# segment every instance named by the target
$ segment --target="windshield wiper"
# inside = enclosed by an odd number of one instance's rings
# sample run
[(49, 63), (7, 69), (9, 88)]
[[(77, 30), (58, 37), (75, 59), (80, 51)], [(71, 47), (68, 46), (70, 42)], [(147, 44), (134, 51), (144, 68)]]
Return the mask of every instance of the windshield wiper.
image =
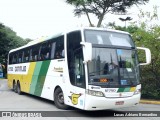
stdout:
[(89, 73), (90, 74), (99, 72), (104, 71), (104, 70), (105, 69), (101, 70)]

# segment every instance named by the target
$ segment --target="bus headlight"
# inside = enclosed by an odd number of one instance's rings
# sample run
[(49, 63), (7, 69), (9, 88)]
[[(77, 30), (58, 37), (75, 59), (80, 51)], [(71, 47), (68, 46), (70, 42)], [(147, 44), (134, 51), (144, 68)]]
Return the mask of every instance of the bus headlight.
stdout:
[(139, 94), (141, 93), (141, 89), (137, 89), (134, 93), (134, 95)]
[(104, 96), (103, 92), (99, 91), (90, 90), (86, 90), (86, 94), (94, 96), (103, 97), (104, 97)]

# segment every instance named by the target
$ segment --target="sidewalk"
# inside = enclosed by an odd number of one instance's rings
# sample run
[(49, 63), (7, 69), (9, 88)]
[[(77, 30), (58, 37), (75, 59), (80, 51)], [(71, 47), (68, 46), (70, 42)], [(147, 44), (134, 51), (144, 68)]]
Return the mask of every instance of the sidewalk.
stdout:
[(160, 106), (160, 100), (152, 100), (142, 99), (141, 98), (140, 103), (145, 104), (159, 104)]

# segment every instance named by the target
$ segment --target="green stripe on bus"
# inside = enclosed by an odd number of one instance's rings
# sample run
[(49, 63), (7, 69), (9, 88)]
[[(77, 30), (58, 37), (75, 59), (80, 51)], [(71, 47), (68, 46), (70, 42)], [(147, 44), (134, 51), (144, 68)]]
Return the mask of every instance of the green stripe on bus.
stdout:
[(43, 62), (37, 62), (36, 64), (32, 78), (30, 89), (30, 93), (33, 94), (34, 94), (36, 87), (38, 79), (39, 74), (41, 69), (42, 63)]
[(130, 91), (130, 87), (126, 88), (125, 87), (124, 92), (129, 92)]
[(117, 92), (124, 92), (124, 89), (126, 88), (119, 88)]
[(131, 87), (126, 87), (128, 88), (119, 88), (117, 92), (131, 92), (132, 87), (131, 89)]
[(35, 90), (34, 95), (39, 96), (41, 96), (41, 94), (43, 87), (47, 72), (50, 64), (50, 60), (46, 61), (43, 61), (42, 65), (41, 66), (40, 73), (39, 71), (38, 79)]

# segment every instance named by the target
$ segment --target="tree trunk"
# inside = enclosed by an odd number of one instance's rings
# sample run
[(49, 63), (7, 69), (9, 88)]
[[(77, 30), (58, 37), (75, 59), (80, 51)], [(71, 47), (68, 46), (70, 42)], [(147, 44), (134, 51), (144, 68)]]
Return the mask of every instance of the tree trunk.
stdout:
[(88, 12), (86, 13), (90, 26), (90, 27), (94, 27), (94, 26), (91, 22)]
[(89, 20), (90, 27), (93, 27), (93, 25), (91, 21), (87, 10), (86, 9), (85, 5), (83, 5), (83, 6), (85, 10), (85, 12), (87, 16), (88, 22)]
[(97, 27), (100, 27), (102, 23), (104, 16), (104, 14), (102, 14), (99, 19), (98, 22)]

